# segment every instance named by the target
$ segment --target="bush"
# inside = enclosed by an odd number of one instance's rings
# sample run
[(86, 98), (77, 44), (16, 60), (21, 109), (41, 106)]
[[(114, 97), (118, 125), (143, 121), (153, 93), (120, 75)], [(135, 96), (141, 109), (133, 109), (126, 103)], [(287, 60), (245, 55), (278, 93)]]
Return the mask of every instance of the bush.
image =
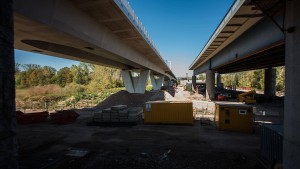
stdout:
[(63, 89), (60, 86), (53, 84), (49, 85), (41, 86), (30, 87), (28, 90), (28, 92), (31, 97), (36, 96), (44, 96), (48, 95), (59, 94), (63, 93)]
[(79, 84), (73, 83), (68, 84), (65, 88), (64, 88), (67, 94), (68, 93), (69, 95), (73, 95), (77, 93), (82, 93), (86, 91), (84, 90), (86, 90), (84, 86)]
[(153, 86), (151, 85), (147, 85), (146, 88), (147, 91), (149, 91), (153, 90)]

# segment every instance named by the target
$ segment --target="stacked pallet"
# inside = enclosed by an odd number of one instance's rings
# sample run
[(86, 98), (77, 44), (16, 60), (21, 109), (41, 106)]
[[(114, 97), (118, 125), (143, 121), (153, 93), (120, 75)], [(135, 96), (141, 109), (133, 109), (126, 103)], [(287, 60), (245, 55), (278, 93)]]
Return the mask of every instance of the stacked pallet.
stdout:
[(99, 112), (95, 112), (93, 117), (93, 121), (96, 122), (136, 122), (141, 120), (142, 118), (142, 112), (143, 112), (142, 108), (134, 107), (136, 108), (127, 108), (127, 106), (125, 105), (115, 105), (117, 106), (113, 106), (110, 108), (105, 109)]

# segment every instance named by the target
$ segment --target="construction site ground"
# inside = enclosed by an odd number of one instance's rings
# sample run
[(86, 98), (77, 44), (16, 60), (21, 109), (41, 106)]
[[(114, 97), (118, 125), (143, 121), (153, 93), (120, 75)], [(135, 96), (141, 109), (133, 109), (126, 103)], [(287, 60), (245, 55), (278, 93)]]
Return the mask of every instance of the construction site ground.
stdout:
[[(194, 124), (189, 126), (183, 125), (153, 125), (145, 124), (141, 121), (136, 124), (127, 124), (95, 125), (91, 125), (93, 110), (77, 111), (81, 116), (73, 123), (62, 125), (58, 125), (48, 122), (26, 125), (19, 125), (17, 131), (17, 139), (19, 143), (19, 157), (20, 169), (85, 169), (145, 169), (149, 168), (192, 169), (197, 169), (201, 168), (206, 169), (258, 169), (263, 168), (260, 162), (260, 142), (258, 133), (255, 132), (250, 134), (224, 131), (218, 131), (213, 124), (207, 125), (202, 125), (196, 120)], [(183, 90), (179, 88), (174, 98), (168, 99), (190, 99), (191, 93)]]

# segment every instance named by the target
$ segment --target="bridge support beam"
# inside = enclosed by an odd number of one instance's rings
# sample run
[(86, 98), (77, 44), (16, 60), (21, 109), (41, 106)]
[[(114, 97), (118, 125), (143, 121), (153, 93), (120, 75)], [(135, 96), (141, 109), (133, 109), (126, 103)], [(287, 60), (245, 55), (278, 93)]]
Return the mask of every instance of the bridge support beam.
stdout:
[(264, 95), (267, 97), (271, 97), (276, 96), (276, 68), (269, 68), (264, 70), (265, 74), (264, 85)]
[(164, 76), (162, 75), (154, 75), (152, 71), (150, 74), (151, 83), (152, 83), (153, 90), (160, 90), (163, 84)]
[(15, 137), (16, 121), (15, 110), (15, 81), (14, 74), (15, 70), (14, 53), (14, 36), (13, 13), (13, 0), (5, 0), (0, 2), (0, 153), (0, 168), (14, 169), (18, 169), (18, 146), (17, 141)]
[(286, 1), (286, 9), (285, 28), (288, 29), (294, 27), (294, 31), (286, 32), (286, 48), (285, 67), (286, 71), (285, 92), (284, 115), (284, 136), (283, 159), (283, 168), (290, 169), (300, 169), (300, 134), (299, 130), (300, 118), (300, 107), (299, 100), (300, 92), (299, 88), (300, 84), (300, 80), (299, 76), (300, 72), (300, 25), (300, 1), (294, 0), (292, 1)]
[(139, 93), (144, 94), (145, 92), (147, 82), (149, 77), (150, 71), (151, 70), (142, 70), (139, 72), (134, 71), (136, 70), (123, 70), (121, 73), (123, 81), (125, 85), (126, 90), (130, 93)]
[(215, 96), (215, 72), (212, 70), (207, 70), (206, 73), (206, 99), (209, 100), (213, 100)]

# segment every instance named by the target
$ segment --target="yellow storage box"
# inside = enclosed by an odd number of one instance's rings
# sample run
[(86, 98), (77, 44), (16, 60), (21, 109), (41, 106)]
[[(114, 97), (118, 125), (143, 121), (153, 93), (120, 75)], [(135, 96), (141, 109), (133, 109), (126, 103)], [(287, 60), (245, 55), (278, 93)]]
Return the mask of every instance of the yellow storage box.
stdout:
[(253, 118), (252, 120), (253, 114), (253, 107), (249, 105), (239, 103), (225, 102), (217, 102), (215, 106), (215, 121), (216, 125), (219, 130), (224, 130), (242, 132), (249, 133), (253, 132)]
[(194, 123), (193, 110), (192, 102), (180, 101), (149, 101), (151, 102), (146, 102), (144, 108), (144, 123), (174, 124), (190, 124), (192, 125)]

